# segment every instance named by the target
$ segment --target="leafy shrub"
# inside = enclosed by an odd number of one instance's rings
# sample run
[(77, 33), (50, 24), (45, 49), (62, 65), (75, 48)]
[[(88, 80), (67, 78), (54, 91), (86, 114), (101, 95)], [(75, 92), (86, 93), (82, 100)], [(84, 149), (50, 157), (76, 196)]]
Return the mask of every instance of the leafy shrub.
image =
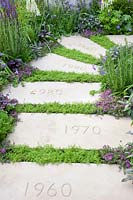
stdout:
[(81, 32), (79, 33), (86, 31), (86, 30), (95, 31), (101, 30), (103, 26), (102, 25), (97, 16), (96, 15), (92, 15), (88, 13), (81, 13), (79, 17), (79, 19), (78, 32)]
[(34, 69), (30, 66), (29, 65), (24, 63), (21, 59), (13, 59), (15, 60), (11, 60), (7, 62), (7, 65), (12, 72), (13, 72), (10, 77), (10, 80), (14, 80), (14, 79), (19, 82), (20, 81), (21, 81), (25, 78), (30, 76), (32, 73)]
[(106, 74), (105, 75), (104, 82), (106, 82), (109, 87), (110, 88), (111, 88), (113, 92), (122, 92), (128, 86), (132, 84), (133, 82), (133, 46), (131, 43), (130, 45), (126, 44), (125, 46), (114, 47), (107, 52), (105, 57), (103, 59), (103, 66)]
[(13, 127), (14, 121), (13, 117), (9, 116), (8, 115), (6, 112), (0, 111), (0, 142), (1, 142), (6, 138), (7, 134), (11, 132)]
[[(53, 3), (55, 4), (51, 4), (48, 0), (46, 5), (44, 2), (40, 1), (37, 2), (40, 9), (41, 9), (44, 16), (44, 20), (46, 25), (49, 26), (49, 30), (56, 36), (58, 37), (62, 35), (62, 34), (67, 35), (65, 34), (70, 34), (74, 32), (79, 31), (80, 33), (80, 26), (82, 22), (82, 19), (86, 18), (86, 16), (91, 15), (90, 18), (94, 16), (94, 18), (92, 22), (91, 21), (87, 22), (86, 23), (90, 23), (92, 24), (88, 27), (90, 28), (90, 26), (93, 26), (95, 20), (95, 24), (94, 26), (98, 25), (98, 17), (97, 19), (95, 15), (96, 15), (99, 8), (99, 1), (97, 0), (93, 0), (93, 3), (92, 1), (91, 5), (89, 9), (89, 5), (87, 2), (86, 4), (84, 0), (78, 0), (76, 6), (72, 3), (71, 3), (67, 0), (60, 1), (58, 0)], [(84, 29), (83, 26), (81, 31)], [(85, 27), (86, 26), (85, 22), (84, 23)], [(82, 17), (79, 15), (83, 15)], [(42, 8), (43, 6), (43, 10)], [(45, 9), (45, 13), (44, 11)]]
[(30, 66), (26, 64), (20, 59), (16, 59), (7, 61), (8, 62), (3, 61), (4, 54), (0, 54), (2, 55), (0, 61), (0, 90), (2, 90), (3, 86), (4, 86), (10, 82), (13, 81), (13, 83), (18, 83), (18, 82), (23, 80), (25, 78), (30, 76), (34, 69)]
[(113, 0), (111, 7), (114, 9), (112, 10), (119, 10), (123, 12), (123, 14), (130, 15), (132, 16), (133, 14), (133, 1), (131, 0)]
[(48, 6), (50, 5), (43, 5), (45, 6), (45, 10), (43, 14), (44, 16), (44, 20), (47, 27), (48, 25), (50, 32), (55, 35), (54, 36), (58, 37), (63, 34), (68, 34), (73, 32), (75, 28), (75, 25), (77, 21), (77, 13), (73, 6), (74, 5), (72, 5), (68, 3), (62, 3), (64, 4), (59, 3), (59, 4), (55, 2), (55, 4)]
[(99, 18), (104, 27), (104, 30), (106, 34), (120, 34), (125, 33), (132, 34), (133, 32), (132, 28), (133, 24), (133, 23), (131, 15), (127, 14), (122, 14), (124, 13), (120, 10), (114, 10), (111, 8), (104, 8), (99, 15)]

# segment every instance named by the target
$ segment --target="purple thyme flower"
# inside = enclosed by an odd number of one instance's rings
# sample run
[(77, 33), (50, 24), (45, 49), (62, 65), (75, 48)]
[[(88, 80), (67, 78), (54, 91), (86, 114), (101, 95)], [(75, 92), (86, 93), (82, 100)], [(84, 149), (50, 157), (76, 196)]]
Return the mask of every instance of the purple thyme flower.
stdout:
[(126, 160), (125, 165), (126, 163), (126, 168), (130, 168), (131, 166), (131, 164), (129, 160)]
[(124, 153), (120, 155), (120, 159), (123, 160), (125, 160), (126, 157), (125, 157)]
[(6, 149), (5, 148), (1, 148), (0, 151), (1, 154), (5, 154), (6, 153)]
[(103, 158), (107, 161), (111, 161), (112, 160), (114, 155), (112, 154), (114, 153), (108, 153), (104, 155)]

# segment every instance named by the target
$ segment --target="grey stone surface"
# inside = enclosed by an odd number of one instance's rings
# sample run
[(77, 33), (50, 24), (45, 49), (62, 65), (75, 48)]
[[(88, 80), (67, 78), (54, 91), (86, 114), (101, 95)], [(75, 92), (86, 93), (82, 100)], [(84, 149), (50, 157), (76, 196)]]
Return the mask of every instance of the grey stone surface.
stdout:
[(67, 164), (53, 165), (41, 166), (31, 163), (17, 163), (15, 164), (8, 164), (0, 165), (0, 194), (1, 200), (52, 200), (96, 200), (132, 200), (133, 192), (133, 186), (130, 182), (122, 183), (121, 180), (124, 176), (123, 171), (119, 171), (118, 166), (101, 165), (97, 165), (99, 166), (93, 164), (89, 165), (81, 164)]
[(107, 115), (101, 116), (93, 115), (71, 114), (65, 114), (67, 115), (59, 114), (38, 114), (40, 113), (32, 114), (24, 114), (24, 113), (19, 116), (20, 120), (17, 124), (14, 132), (9, 136), (8, 140), (18, 145), (20, 144), (24, 144), (32, 147), (48, 145), (52, 145), (57, 148), (60, 147), (62, 148), (72, 146), (79, 146), (86, 149), (97, 149), (101, 148), (105, 145), (109, 145), (113, 147), (117, 147), (120, 145), (124, 145), (129, 142), (133, 142), (133, 136), (131, 132), (133, 133), (133, 129), (130, 124), (131, 124), (131, 120), (127, 118), (122, 118), (118, 120), (112, 116)]
[(125, 36), (127, 35), (108, 35), (107, 37), (112, 41), (117, 44), (121, 45), (125, 45), (125, 39), (126, 39), (128, 43), (133, 43), (133, 35)]
[(61, 45), (62, 45), (69, 49), (75, 49), (81, 51), (81, 52), (89, 54), (94, 56), (95, 57), (99, 58), (101, 54), (102, 55), (105, 55), (106, 51), (104, 48), (92, 41), (91, 40), (78, 35), (74, 35), (76, 36), (65, 37), (61, 37), (63, 38), (59, 41)]
[(51, 53), (44, 57), (40, 58), (39, 59), (32, 62), (31, 65), (36, 67), (41, 70), (48, 71), (59, 71), (68, 72), (85, 73), (94, 74), (98, 74), (98, 70), (99, 66), (94, 65), (90, 64), (86, 64), (81, 62), (66, 58), (65, 57), (54, 54)]
[(9, 94), (9, 98), (17, 98), (20, 104), (25, 103), (41, 104), (51, 102), (67, 103), (80, 102), (84, 102), (82, 103), (89, 102), (95, 102), (99, 97), (99, 93), (94, 96), (90, 95), (89, 91), (92, 90), (99, 90), (100, 88), (100, 84), (98, 83), (74, 83), (56, 82), (36, 82), (32, 83), (25, 83), (25, 86), (20, 85), (16, 88), (10, 86), (2, 92), (4, 93), (2, 94)]

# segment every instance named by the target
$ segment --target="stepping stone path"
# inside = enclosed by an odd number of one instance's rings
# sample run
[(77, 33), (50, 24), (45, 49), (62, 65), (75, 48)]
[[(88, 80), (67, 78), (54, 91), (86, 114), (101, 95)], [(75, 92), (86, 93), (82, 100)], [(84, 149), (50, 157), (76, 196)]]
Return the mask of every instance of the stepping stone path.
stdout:
[(123, 177), (123, 171), (120, 172), (117, 166), (101, 165), (70, 164), (66, 164), (54, 165), (40, 166), (33, 163), (18, 163), (13, 165), (9, 164), (0, 165), (0, 171), (3, 173), (0, 177), (0, 195), (2, 200), (52, 200), (50, 199), (59, 200), (113, 200), (119, 200), (117, 199), (126, 200), (132, 200), (133, 185), (129, 183), (121, 183), (120, 181)]
[(36, 61), (32, 62), (31, 65), (33, 65), (37, 68), (41, 70), (48, 71), (57, 71), (70, 72), (81, 73), (98, 74), (98, 71), (99, 67), (95, 65), (90, 64), (86, 64), (75, 60), (66, 58), (62, 56), (57, 55), (52, 53), (51, 53), (46, 56), (42, 58), (40, 58)]
[[(118, 166), (113, 165), (77, 164), (65, 164), (40, 166), (40, 165), (33, 163), (26, 163), (7, 164), (0, 164), (0, 196), (2, 200), (72, 200), (113, 200), (131, 200), (133, 195), (133, 186), (130, 182), (122, 183), (121, 181), (124, 176), (123, 171), (119, 171)], [(117, 119), (112, 116), (106, 115), (102, 116), (77, 114), (63, 114), (29, 113), (22, 113), (18, 116), (20, 120), (17, 124), (13, 133), (8, 136), (9, 140), (17, 145), (26, 145), (33, 147), (50, 144), (58, 148), (64, 148), (75, 145), (85, 149), (100, 149), (104, 145), (110, 145), (111, 147), (115, 147), (126, 144), (128, 142), (133, 142), (133, 131), (130, 125), (131, 121), (127, 118), (123, 118)], [(24, 87), (20, 85), (16, 88), (10, 86), (3, 91), (4, 95), (8, 93), (10, 98), (17, 98), (20, 104), (25, 103), (41, 104), (50, 102), (69, 103), (85, 103), (90, 102), (94, 103), (99, 98), (99, 94), (92, 96), (88, 92), (92, 90), (100, 90), (100, 83), (75, 83), (53, 82), (36, 82), (34, 83), (25, 83)], [(47, 56), (31, 63), (40, 70), (53, 71), (57, 71), (83, 73), (98, 74), (98, 70), (98, 66), (95, 66), (97, 70), (94, 72), (92, 65), (82, 63), (77, 61), (53, 54), (48, 54)], [(60, 43), (69, 49), (75, 49), (91, 55), (99, 59), (100, 55), (105, 55), (106, 50), (104, 48), (88, 39), (78, 36), (73, 36), (69, 37), (62, 37)], [(123, 40), (122, 36), (118, 36), (121, 38), (119, 41), (117, 36), (108, 36), (112, 40), (114, 40), (119, 43)]]
[(104, 56), (106, 52), (106, 50), (102, 47), (89, 39), (79, 36), (72, 36), (68, 38), (66, 37), (61, 37), (63, 38), (59, 41), (61, 45), (62, 45), (69, 49), (75, 49), (81, 51), (82, 53), (86, 53), (98, 58), (100, 58), (101, 55)]
[(125, 45), (127, 40), (128, 43), (133, 43), (133, 35), (126, 36), (124, 35), (108, 35), (107, 37), (112, 41), (117, 44), (120, 45)]
[[(12, 86), (8, 88), (4, 91), (4, 95), (8, 93), (10, 98), (16, 98), (20, 104), (27, 103), (40, 104), (52, 102), (65, 103), (81, 103), (94, 102), (99, 99), (98, 98), (99, 94), (97, 94), (93, 96), (88, 93), (92, 90), (99, 90), (100, 88), (100, 84), (98, 83), (73, 83), (55, 82), (37, 82), (33, 83), (26, 83), (24, 87), (20, 84), (16, 89)], [(81, 92), (82, 90), (82, 94), (81, 96)]]
[[(129, 142), (133, 141), (133, 136), (128, 133), (132, 132), (132, 128), (130, 124), (130, 119), (127, 118), (117, 119), (112, 116), (107, 115), (101, 116), (94, 115), (70, 114), (52, 114), (34, 113), (36, 114), (30, 113), (24, 113), (19, 116), (20, 121), (18, 123), (14, 133), (9, 136), (10, 141), (18, 145), (22, 144), (27, 145), (33, 147), (48, 145), (52, 145), (55, 147), (65, 148), (69, 146), (80, 146), (86, 149), (98, 149), (102, 148), (106, 144), (115, 147), (120, 145), (124, 145)], [(35, 121), (37, 123), (32, 123)]]

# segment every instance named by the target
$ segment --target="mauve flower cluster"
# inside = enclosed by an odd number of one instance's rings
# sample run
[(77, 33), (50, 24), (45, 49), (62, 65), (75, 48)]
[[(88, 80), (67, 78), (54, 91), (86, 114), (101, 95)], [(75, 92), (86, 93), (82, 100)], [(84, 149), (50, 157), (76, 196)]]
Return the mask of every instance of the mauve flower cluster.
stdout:
[(83, 29), (82, 35), (85, 37), (89, 38), (93, 35), (98, 35), (102, 33), (102, 29), (98, 29), (97, 31), (93, 31), (89, 29), (85, 29), (84, 31)]
[(5, 140), (1, 142), (3, 143), (0, 144), (0, 162), (4, 163), (9, 162), (6, 157), (5, 157), (7, 152), (10, 151), (11, 147), (10, 141)]
[(5, 154), (6, 153), (6, 149), (4, 148), (0, 148), (0, 152), (1, 154)]
[(118, 103), (118, 99), (114, 96), (112, 94), (112, 90), (108, 89), (106, 90), (101, 94), (100, 99), (96, 104), (97, 108), (101, 111), (103, 112), (101, 113), (107, 113), (116, 115), (117, 113), (121, 114), (119, 113), (124, 113), (124, 105)]
[(17, 13), (15, 4), (14, 0), (0, 0), (0, 18), (6, 18), (4, 17), (12, 18), (12, 19), (17, 17)]
[[(19, 102), (15, 99), (9, 99), (7, 94), (7, 96), (4, 96), (1, 92), (0, 94), (0, 110), (5, 111), (7, 111), (9, 115), (15, 118), (16, 120), (17, 118), (17, 112), (15, 111), (15, 107), (18, 103)], [(8, 106), (11, 106), (11, 108), (9, 111)]]
[(9, 68), (14, 74), (14, 76), (12, 73), (11, 78), (11, 80), (17, 77), (18, 81), (24, 80), (22, 79), (25, 77), (29, 77), (32, 73), (34, 69), (30, 66), (24, 63), (23, 62), (21, 59), (13, 59), (15, 60), (10, 60), (7, 64), (7, 65)]
[(131, 144), (127, 144), (125, 147), (111, 148), (110, 146), (106, 145), (103, 147), (104, 153), (102, 155), (103, 158), (107, 163), (112, 164), (119, 164), (121, 168), (122, 167), (125, 168), (129, 168), (133, 167), (131, 160), (131, 155), (133, 155), (133, 143), (129, 143)]

